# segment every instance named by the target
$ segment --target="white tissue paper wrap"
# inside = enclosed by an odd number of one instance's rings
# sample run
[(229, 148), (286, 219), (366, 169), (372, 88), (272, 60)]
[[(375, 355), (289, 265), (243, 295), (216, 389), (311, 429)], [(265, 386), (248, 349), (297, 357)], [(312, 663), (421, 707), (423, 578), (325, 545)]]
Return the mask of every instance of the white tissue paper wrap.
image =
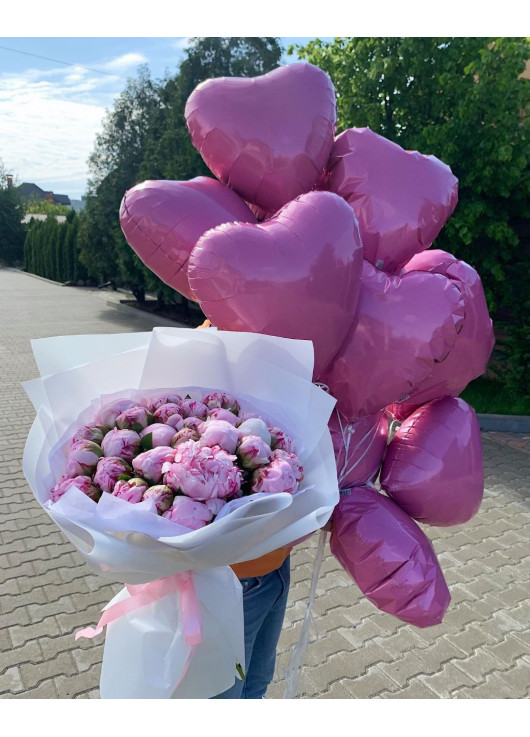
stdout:
[[(232, 686), (236, 677), (236, 663), (245, 664), (241, 585), (228, 565), (254, 559), (320, 529), (328, 520), (339, 498), (334, 452), (327, 424), (336, 400), (312, 383), (313, 349), (311, 342), (244, 333), (156, 327), (151, 333), (69, 336), (35, 340), (31, 343), (41, 377), (23, 384), (37, 412), (24, 449), (23, 470), (36, 498), (92, 569), (108, 581), (139, 585), (190, 570), (200, 607), (203, 635), (182, 678), (189, 652), (182, 633), (179, 596), (176, 591), (107, 625), (101, 682), (101, 698), (210, 698)], [(140, 398), (161, 389), (187, 393), (198, 399), (215, 389), (236, 395), (243, 410), (253, 411), (285, 430), (293, 439), (305, 472), (302, 488), (294, 494), (256, 494), (226, 505), (220, 516), (211, 524), (193, 532), (153, 513), (153, 501), (132, 504), (105, 493), (97, 504), (73, 487), (53, 505), (49, 493), (64, 471), (67, 449), (78, 426), (91, 422), (102, 405), (116, 398)], [(107, 606), (130, 596), (125, 588)]]

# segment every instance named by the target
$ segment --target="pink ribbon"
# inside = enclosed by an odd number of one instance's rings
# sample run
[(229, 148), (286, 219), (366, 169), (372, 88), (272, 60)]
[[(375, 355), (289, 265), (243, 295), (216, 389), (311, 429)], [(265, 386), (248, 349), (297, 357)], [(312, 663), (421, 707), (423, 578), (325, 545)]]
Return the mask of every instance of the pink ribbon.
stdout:
[(105, 610), (95, 628), (88, 627), (79, 631), (75, 634), (75, 640), (81, 637), (92, 638), (101, 633), (106, 625), (146, 605), (156, 601), (175, 591), (179, 591), (182, 620), (182, 626), (186, 644), (192, 648), (188, 659), (175, 687), (180, 684), (189, 666), (195, 647), (201, 643), (202, 633), (199, 605), (190, 570), (140, 585), (125, 584), (130, 597), (115, 604)]

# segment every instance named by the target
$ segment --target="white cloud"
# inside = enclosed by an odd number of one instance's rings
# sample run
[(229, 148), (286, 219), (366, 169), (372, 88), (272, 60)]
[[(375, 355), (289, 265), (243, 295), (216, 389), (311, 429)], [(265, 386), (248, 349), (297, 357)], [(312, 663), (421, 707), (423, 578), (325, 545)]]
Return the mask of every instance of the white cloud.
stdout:
[(191, 40), (192, 37), (185, 37), (178, 39), (171, 44), (173, 48), (174, 48), (180, 51), (184, 50), (189, 44)]
[(147, 62), (147, 57), (140, 53), (127, 53), (108, 62), (103, 65), (103, 69), (114, 71), (118, 71), (129, 68), (133, 66), (137, 66), (143, 63)]
[(93, 149), (96, 135), (100, 130), (106, 106), (111, 105), (117, 91), (109, 88), (115, 86), (118, 78), (94, 74), (79, 66), (61, 70), (56, 69), (44, 72), (31, 69), (21, 74), (0, 74), (0, 157), (20, 182), (25, 181), (34, 182), (40, 187), (77, 198), (85, 192), (87, 173), (87, 159)]

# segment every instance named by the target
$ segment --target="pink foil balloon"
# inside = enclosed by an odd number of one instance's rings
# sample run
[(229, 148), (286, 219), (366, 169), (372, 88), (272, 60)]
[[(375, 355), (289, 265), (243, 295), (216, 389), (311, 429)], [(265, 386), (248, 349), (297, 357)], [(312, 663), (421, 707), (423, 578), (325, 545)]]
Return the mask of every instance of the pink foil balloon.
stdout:
[(364, 260), (361, 296), (356, 320), (339, 353), (321, 379), (328, 385), (331, 394), (337, 398), (337, 409), (348, 421), (353, 422), (364, 416), (374, 414), (393, 402), (404, 399), (432, 372), (435, 362), (444, 359), (454, 344), (464, 316), (462, 295), (452, 281), (438, 274), (414, 272), (399, 278), (380, 271)]
[(329, 427), (336, 459), (339, 488), (343, 488), (360, 485), (372, 480), (376, 477), (382, 462), (387, 445), (388, 419), (386, 410), (366, 417), (354, 423), (349, 423), (334, 410), (329, 423)]
[(387, 273), (394, 273), (415, 254), (429, 248), (457, 204), (458, 181), (453, 175), (449, 167), (433, 156), (426, 156), (416, 151), (406, 151), (398, 145), (366, 128), (353, 128), (345, 131), (336, 138), (328, 165), (328, 175), (325, 188), (340, 194), (353, 208), (358, 218), (364, 249), (364, 258)]
[(326, 192), (313, 192), (300, 196), (280, 211), (276, 217), (260, 225), (237, 223), (223, 225), (204, 234), (191, 254), (188, 272), (191, 287), (206, 315), (218, 329), (262, 333), (282, 337), (313, 340), (315, 354), (315, 377), (319, 376), (339, 349), (355, 317), (361, 286), (362, 248), (355, 216), (351, 209), (339, 196)]
[(446, 395), (458, 396), (471, 381), (485, 372), (495, 341), (492, 322), (488, 310), (480, 277), (472, 267), (448, 253), (440, 250), (432, 250), (418, 255), (406, 264), (402, 273), (409, 273), (417, 271), (442, 274), (451, 280), (460, 290), (464, 298), (465, 318), (455, 344), (445, 359), (435, 365), (431, 374), (420, 384), (407, 401), (411, 413), (416, 406)]
[(255, 218), (246, 205), (237, 194), (215, 179), (207, 177), (198, 177), (189, 181), (146, 181), (127, 191), (122, 201), (120, 211), (120, 223), (127, 242), (146, 266), (167, 284), (189, 299), (196, 300), (188, 285), (187, 266), (190, 254), (200, 236), (206, 231), (222, 223), (234, 221), (256, 222)]
[(333, 143), (336, 121), (335, 94), (333, 84), (325, 72), (309, 63), (296, 63), (281, 67), (265, 75), (253, 78), (226, 77), (208, 80), (198, 85), (188, 99), (185, 109), (185, 117), (192, 142), (210, 169), (217, 177), (239, 193), (244, 199), (272, 213), (299, 195), (312, 189), (325, 168)]
[(423, 523), (436, 526), (450, 526), (466, 522), (476, 514), (482, 501), (484, 488), (483, 458), (479, 425), (474, 411), (464, 400), (447, 396), (424, 405), (414, 412), (400, 427), (389, 445), (383, 465), (380, 483), (385, 492), (405, 511), (413, 518)]
[(398, 505), (372, 488), (366, 486), (352, 488), (349, 495), (342, 495), (333, 513), (330, 547), (332, 553), (351, 576), (370, 601), (381, 610), (417, 627), (426, 627), (439, 624), (450, 602), (450, 594), (431, 543), (419, 527)]

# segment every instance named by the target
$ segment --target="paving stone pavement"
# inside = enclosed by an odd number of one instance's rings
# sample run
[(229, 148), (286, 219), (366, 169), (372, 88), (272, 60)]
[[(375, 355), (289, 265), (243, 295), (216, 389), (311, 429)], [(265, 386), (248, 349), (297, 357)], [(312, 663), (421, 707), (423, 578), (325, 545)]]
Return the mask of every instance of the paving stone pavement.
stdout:
[[(374, 608), (327, 550), (318, 584), (314, 610), (317, 638), (310, 643), (300, 679), (298, 697), (314, 699), (419, 698), (528, 698), (530, 691), (530, 494), (527, 480), (530, 470), (530, 438), (483, 432), (486, 480), (485, 500), (477, 516), (467, 524), (451, 528), (426, 528), (437, 552), (453, 598), (443, 624), (427, 629), (416, 629)], [(29, 339), (64, 334), (113, 333), (150, 330), (155, 324), (151, 315), (110, 306), (102, 292), (62, 287), (15, 271), (0, 269), (0, 389), (4, 422), (0, 443), (0, 491), (3, 503), (0, 524), (0, 698), (97, 698), (104, 637), (74, 642), (74, 631), (96, 623), (100, 610), (118, 589), (92, 574), (70, 544), (34, 500), (21, 471), (22, 449), (35, 412), (19, 383), (37, 376)], [(280, 641), (276, 677), (266, 697), (283, 698), (283, 677), (292, 645), (298, 640), (307, 600), (318, 538), (317, 534), (292, 552), (292, 583), (284, 628)]]

